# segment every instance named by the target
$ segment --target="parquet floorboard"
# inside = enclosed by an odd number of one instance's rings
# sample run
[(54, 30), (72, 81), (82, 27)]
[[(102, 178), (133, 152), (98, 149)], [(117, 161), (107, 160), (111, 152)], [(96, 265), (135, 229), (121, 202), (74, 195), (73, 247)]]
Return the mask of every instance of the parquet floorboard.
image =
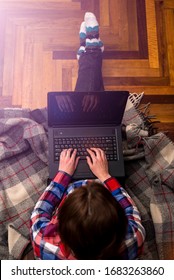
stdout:
[(74, 90), (78, 69), (78, 63), (76, 59), (76, 52), (79, 47), (79, 27), (87, 10), (95, 13), (100, 25), (100, 36), (106, 46), (103, 56), (103, 74), (105, 89), (110, 90), (125, 89), (131, 92), (144, 92), (147, 96), (154, 95), (157, 100), (152, 109), (159, 113), (160, 120), (165, 123), (174, 123), (173, 103), (164, 105), (157, 102), (159, 95), (174, 95), (174, 0), (168, 0), (163, 1), (155, 0), (50, 0), (46, 1), (40, 0), (30, 0), (26, 1), (18, 0), (0, 0), (0, 96), (1, 106), (15, 106), (25, 107), (33, 109), (46, 106), (47, 98), (47, 92), (53, 90)]

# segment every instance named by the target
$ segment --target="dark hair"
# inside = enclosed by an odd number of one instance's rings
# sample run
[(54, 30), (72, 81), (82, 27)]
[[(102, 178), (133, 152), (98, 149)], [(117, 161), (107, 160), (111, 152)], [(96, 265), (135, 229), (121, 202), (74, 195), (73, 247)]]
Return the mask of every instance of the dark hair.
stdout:
[(120, 257), (119, 251), (126, 234), (127, 226), (127, 219), (124, 210), (111, 194), (110, 191), (101, 184), (94, 181), (80, 188), (69, 194), (60, 208), (58, 213), (59, 225), (59, 232), (62, 242), (72, 250), (77, 259), (119, 259)]

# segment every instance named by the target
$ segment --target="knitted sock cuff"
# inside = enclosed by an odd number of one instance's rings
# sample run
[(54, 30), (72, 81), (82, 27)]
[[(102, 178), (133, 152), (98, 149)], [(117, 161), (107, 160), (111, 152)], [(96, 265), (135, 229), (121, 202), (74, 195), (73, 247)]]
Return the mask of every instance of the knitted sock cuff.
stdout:
[(85, 46), (80, 46), (80, 47), (77, 52), (77, 59), (79, 59), (81, 54), (85, 51)]

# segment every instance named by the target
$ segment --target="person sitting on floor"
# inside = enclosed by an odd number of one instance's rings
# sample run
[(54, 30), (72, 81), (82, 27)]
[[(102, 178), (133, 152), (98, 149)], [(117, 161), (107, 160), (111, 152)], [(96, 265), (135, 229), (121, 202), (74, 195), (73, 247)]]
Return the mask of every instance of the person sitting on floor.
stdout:
[[(110, 176), (106, 156), (103, 150), (93, 147), (87, 150), (89, 155), (86, 159), (89, 167), (98, 180), (83, 180), (71, 183), (75, 171), (78, 164), (77, 150), (69, 149), (63, 150), (60, 155), (60, 160), (57, 175), (45, 190), (36, 205), (32, 213), (31, 220), (31, 237), (34, 254), (36, 259), (49, 259), (54, 260), (69, 259), (136, 259), (141, 253), (145, 237), (145, 231), (142, 225), (139, 211), (126, 191), (119, 183), (116, 179)], [(99, 26), (94, 14), (87, 12), (80, 28), (80, 47), (77, 53), (77, 57), (79, 62), (79, 71), (75, 91), (83, 91), (92, 92), (104, 90), (101, 67), (102, 67), (102, 54), (104, 47), (99, 35)], [(90, 100), (84, 100), (83, 107), (85, 111), (91, 111), (97, 104), (96, 96), (90, 96)], [(67, 109), (72, 111), (72, 104), (65, 100), (58, 101), (61, 110)]]
[(46, 189), (34, 208), (31, 218), (31, 235), (34, 254), (36, 259), (52, 259), (50, 260), (68, 259), (136, 259), (141, 252), (145, 236), (145, 230), (141, 223), (140, 213), (129, 195), (116, 179), (111, 177), (108, 170), (108, 165), (105, 152), (98, 148), (87, 149), (89, 155), (87, 158), (87, 162), (92, 172), (99, 180), (84, 180), (75, 182), (70, 184), (74, 172), (78, 164), (79, 157), (76, 157), (77, 150), (68, 149), (61, 152), (60, 159), (59, 170), (55, 178)]

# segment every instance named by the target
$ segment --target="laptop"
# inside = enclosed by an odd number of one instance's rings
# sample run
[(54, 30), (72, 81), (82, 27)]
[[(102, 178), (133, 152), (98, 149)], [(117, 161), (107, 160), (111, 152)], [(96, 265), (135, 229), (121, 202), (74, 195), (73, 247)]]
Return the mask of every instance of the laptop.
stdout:
[(77, 148), (78, 154), (80, 158), (77, 168), (73, 176), (73, 180), (80, 179), (86, 179), (95, 178), (86, 161), (86, 148), (91, 147), (98, 147), (104, 150), (107, 156), (110, 174), (118, 179), (125, 176), (122, 149), (122, 143), (121, 124), (129, 92), (127, 91), (114, 91), (92, 92), (69, 92), (48, 92), (48, 134), (49, 156), (49, 179), (52, 180), (55, 176), (58, 170), (59, 162), (59, 157), (62, 150), (70, 147)]

